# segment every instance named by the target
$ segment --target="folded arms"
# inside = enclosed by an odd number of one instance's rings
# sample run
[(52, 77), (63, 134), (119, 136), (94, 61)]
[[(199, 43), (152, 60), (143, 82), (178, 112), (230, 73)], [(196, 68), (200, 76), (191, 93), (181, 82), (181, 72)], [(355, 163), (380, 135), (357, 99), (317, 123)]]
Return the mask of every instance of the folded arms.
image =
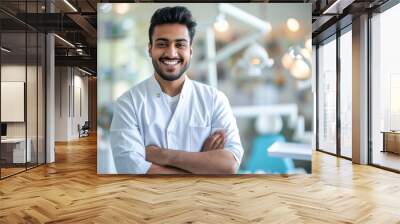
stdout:
[(183, 174), (187, 173), (204, 174), (235, 174), (238, 168), (238, 163), (233, 155), (230, 151), (223, 149), (226, 139), (224, 132), (216, 132), (206, 139), (200, 152), (188, 152), (180, 150), (166, 149), (162, 149), (156, 146), (146, 146), (146, 161), (153, 163), (147, 172), (149, 174)]

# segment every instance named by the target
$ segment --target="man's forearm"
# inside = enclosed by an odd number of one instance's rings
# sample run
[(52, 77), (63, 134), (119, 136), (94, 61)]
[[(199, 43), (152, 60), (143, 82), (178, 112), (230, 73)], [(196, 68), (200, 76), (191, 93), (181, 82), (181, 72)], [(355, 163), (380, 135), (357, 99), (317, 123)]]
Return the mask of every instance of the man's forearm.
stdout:
[(237, 169), (237, 163), (231, 152), (223, 149), (218, 149), (220, 150), (215, 150), (203, 152), (188, 152), (176, 150), (172, 150), (168, 165), (180, 168), (194, 173), (203, 174), (232, 174), (236, 173)]
[(232, 174), (236, 173), (237, 169), (237, 163), (231, 152), (227, 151), (223, 149), (215, 150), (204, 152), (188, 152), (179, 150), (175, 150), (161, 149), (162, 155), (164, 158), (164, 165), (172, 166), (188, 171), (192, 173), (201, 174)]
[(200, 174), (235, 174), (238, 168), (238, 164), (232, 153), (224, 149), (218, 149), (209, 151), (201, 152), (188, 152), (180, 150), (162, 149), (155, 146), (147, 146), (146, 149), (146, 160), (153, 163), (162, 166), (170, 166), (178, 168), (187, 171), (191, 173)]
[(148, 171), (147, 170), (147, 174), (188, 174), (190, 173), (184, 170), (172, 167), (161, 166), (156, 164), (152, 164)]

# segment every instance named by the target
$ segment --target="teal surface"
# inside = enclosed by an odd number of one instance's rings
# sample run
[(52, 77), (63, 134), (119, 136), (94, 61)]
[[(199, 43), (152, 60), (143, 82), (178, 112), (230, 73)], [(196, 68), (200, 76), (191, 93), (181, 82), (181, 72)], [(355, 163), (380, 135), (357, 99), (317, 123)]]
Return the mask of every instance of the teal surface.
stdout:
[(285, 140), (284, 136), (280, 135), (260, 135), (255, 138), (252, 143), (252, 150), (249, 157), (243, 167), (238, 173), (263, 173), (280, 174), (284, 174), (289, 173), (295, 169), (294, 164), (292, 159), (286, 158), (272, 157), (268, 155), (268, 150), (271, 145), (276, 142), (284, 142)]

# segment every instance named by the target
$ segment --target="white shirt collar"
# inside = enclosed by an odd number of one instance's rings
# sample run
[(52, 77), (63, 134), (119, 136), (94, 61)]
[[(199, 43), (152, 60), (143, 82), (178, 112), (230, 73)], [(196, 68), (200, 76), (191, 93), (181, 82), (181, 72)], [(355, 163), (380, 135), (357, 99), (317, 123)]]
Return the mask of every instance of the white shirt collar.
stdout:
[[(162, 93), (162, 90), (158, 82), (155, 77), (155, 75), (153, 75), (150, 79), (150, 91), (152, 96), (160, 97)], [(180, 98), (187, 98), (191, 92), (192, 90), (192, 82), (185, 74), (185, 80), (180, 94)]]

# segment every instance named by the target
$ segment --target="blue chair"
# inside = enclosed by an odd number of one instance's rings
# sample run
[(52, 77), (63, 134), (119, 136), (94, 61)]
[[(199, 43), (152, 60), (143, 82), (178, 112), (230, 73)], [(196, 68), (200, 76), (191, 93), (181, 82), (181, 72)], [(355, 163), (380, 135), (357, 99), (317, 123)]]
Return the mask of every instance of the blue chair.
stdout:
[(292, 159), (286, 158), (270, 157), (267, 152), (270, 146), (277, 141), (284, 142), (285, 140), (284, 136), (278, 134), (276, 135), (262, 135), (258, 136), (253, 140), (252, 145), (252, 149), (249, 157), (245, 163), (243, 167), (238, 173), (259, 173), (282, 174), (286, 174), (292, 172), (295, 168), (294, 164)]

